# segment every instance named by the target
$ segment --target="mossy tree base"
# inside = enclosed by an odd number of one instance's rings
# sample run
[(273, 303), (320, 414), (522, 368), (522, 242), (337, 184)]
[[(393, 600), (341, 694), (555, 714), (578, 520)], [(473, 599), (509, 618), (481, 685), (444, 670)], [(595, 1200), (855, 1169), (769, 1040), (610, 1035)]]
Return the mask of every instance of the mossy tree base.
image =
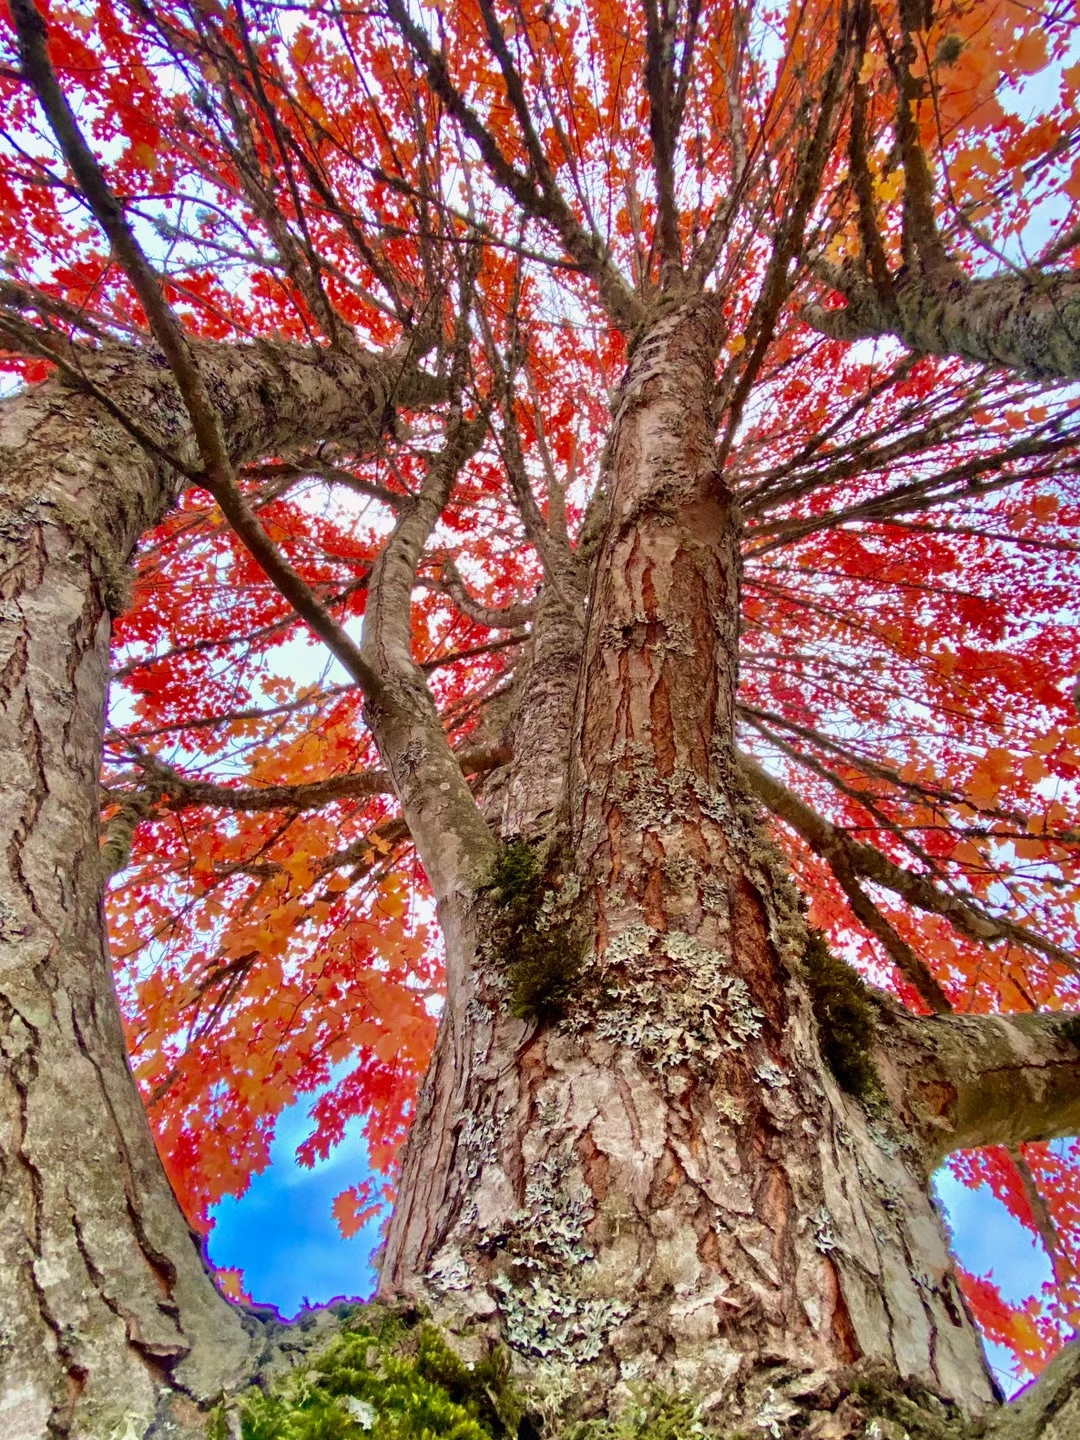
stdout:
[[(766, 1365), (734, 1396), (644, 1389), (613, 1401), (590, 1365), (577, 1375), (529, 1365), (499, 1346), (478, 1362), (466, 1362), (456, 1352), (450, 1338), (419, 1313), (372, 1304), (311, 1312), (295, 1326), (274, 1328), (257, 1385), (218, 1406), (204, 1424), (208, 1440), (677, 1440), (697, 1436), (726, 1440), (1029, 1440), (1072, 1440), (1080, 1414), (1080, 1353), (1066, 1352), (1019, 1401), (973, 1421), (954, 1405), (879, 1365), (861, 1363), (836, 1372), (794, 1374), (787, 1368)], [(166, 1425), (154, 1432), (162, 1438), (179, 1432)]]

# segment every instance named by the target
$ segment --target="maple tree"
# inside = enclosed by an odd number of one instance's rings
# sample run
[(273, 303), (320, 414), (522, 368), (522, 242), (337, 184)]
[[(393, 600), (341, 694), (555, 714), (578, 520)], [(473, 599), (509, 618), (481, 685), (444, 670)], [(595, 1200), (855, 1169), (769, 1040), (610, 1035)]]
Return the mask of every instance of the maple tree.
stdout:
[[(1070, 1336), (1080, 1304), (1077, 1131), (1080, 677), (1077, 593), (1080, 176), (1076, 7), (977, 0), (771, 4), (647, 0), (629, 18), (608, 1), (280, 6), (267, 0), (97, 0), (48, 8), (10, 0), (2, 37), (0, 346), (18, 389), (0, 408), (3, 1122), (0, 1415), (7, 1436), (204, 1434), (209, 1405), (261, 1372), (268, 1340), (259, 1314), (224, 1302), (189, 1235), (266, 1163), (277, 1115), (317, 1090), (305, 1160), (327, 1152), (362, 1114), (374, 1173), (334, 1204), (346, 1235), (390, 1206), (379, 1293), (428, 1309), (469, 1356), (496, 1342), (561, 1390), (565, 1415), (626, 1402), (636, 1384), (691, 1391), (705, 1424), (826, 1437), (872, 1434), (858, 1377), (871, 1367), (1015, 1436), (1066, 1435), (1080, 1359), (1068, 1348), (1022, 1409), (1000, 1408), (971, 1316), (1033, 1372)], [(1048, 1251), (1055, 1284), (1023, 1306), (955, 1267), (927, 1183), (947, 1155), (961, 1179), (989, 1186)]]

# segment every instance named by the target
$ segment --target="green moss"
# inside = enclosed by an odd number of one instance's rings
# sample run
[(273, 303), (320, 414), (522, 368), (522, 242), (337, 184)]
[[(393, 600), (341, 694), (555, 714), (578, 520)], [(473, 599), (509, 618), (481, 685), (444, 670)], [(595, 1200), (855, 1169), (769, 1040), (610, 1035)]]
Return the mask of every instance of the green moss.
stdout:
[[(501, 1440), (518, 1434), (523, 1408), (509, 1385), (507, 1359), (498, 1351), (470, 1369), (451, 1349), (431, 1325), (407, 1326), (399, 1317), (389, 1316), (373, 1325), (357, 1320), (315, 1355), (289, 1373), (266, 1393), (251, 1392), (238, 1403), (242, 1440), (443, 1440)], [(226, 1426), (222, 1415), (218, 1428), (220, 1432)]]
[(703, 1426), (697, 1421), (695, 1400), (687, 1395), (673, 1395), (659, 1389), (652, 1389), (624, 1408), (616, 1420), (599, 1419), (582, 1422), (566, 1428), (566, 1440), (686, 1440), (703, 1432)]
[[(767, 1373), (755, 1392), (742, 1393), (739, 1418), (714, 1407), (715, 1397), (642, 1385), (625, 1390), (610, 1415), (602, 1383), (586, 1367), (577, 1379), (565, 1368), (521, 1378), (520, 1389), (510, 1380), (508, 1352), (497, 1349), (473, 1366), (462, 1361), (431, 1322), (373, 1305), (354, 1312), (330, 1342), (316, 1348), (265, 1391), (253, 1389), (236, 1401), (222, 1403), (210, 1421), (207, 1440), (322, 1440), (570, 1440), (755, 1440), (765, 1434), (796, 1440), (811, 1419), (833, 1412), (842, 1422), (841, 1434), (876, 1440), (975, 1440), (983, 1434), (981, 1422), (967, 1422), (956, 1406), (884, 1366), (864, 1361), (807, 1389), (808, 1376), (782, 1370)], [(704, 1417), (701, 1404), (714, 1406)]]
[(1061, 1034), (1080, 1051), (1080, 1015), (1073, 1015), (1063, 1019), (1060, 1026)]
[(980, 1428), (966, 1420), (955, 1406), (941, 1400), (912, 1380), (903, 1379), (887, 1369), (868, 1366), (851, 1380), (851, 1391), (863, 1404), (870, 1416), (894, 1422), (898, 1431), (913, 1440), (971, 1440)]
[(526, 841), (518, 840), (506, 847), (495, 864), (491, 879), (491, 887), (501, 908), (509, 912), (523, 905), (532, 911), (539, 904), (539, 895), (543, 887), (536, 853)]
[(557, 910), (557, 893), (545, 883), (535, 851), (524, 841), (516, 841), (503, 851), (493, 870), (490, 883), (495, 923), (494, 947), (504, 962), (509, 988), (509, 1009), (519, 1018), (553, 1022), (565, 1014), (581, 969), (582, 949), (572, 918)]
[(425, 1325), (420, 1330), (417, 1348), (417, 1367), (427, 1379), (442, 1386), (455, 1403), (474, 1408), (488, 1432), (494, 1435), (517, 1435), (522, 1420), (522, 1405), (510, 1382), (508, 1353), (503, 1349), (496, 1349), (471, 1368), (449, 1347), (433, 1326)]
[(877, 1098), (881, 1091), (881, 1083), (873, 1058), (875, 1027), (873, 1007), (867, 988), (854, 969), (832, 953), (820, 931), (810, 930), (802, 966), (809, 982), (813, 1010), (819, 1026), (822, 1055), (841, 1087), (863, 1101)]

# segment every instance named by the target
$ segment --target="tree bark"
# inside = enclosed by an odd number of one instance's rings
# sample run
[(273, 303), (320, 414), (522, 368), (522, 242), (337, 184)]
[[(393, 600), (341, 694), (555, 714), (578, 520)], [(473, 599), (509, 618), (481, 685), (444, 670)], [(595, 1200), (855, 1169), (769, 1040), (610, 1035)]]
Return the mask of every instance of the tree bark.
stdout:
[(990, 1145), (1015, 1145), (1080, 1133), (1080, 1016), (1050, 1012), (1004, 1016), (916, 1016), (881, 996), (876, 1031), (876, 1060), (894, 1109), (911, 1140), (920, 1147), (927, 1175), (954, 1150)]
[(447, 939), (463, 982), (449, 1000), (410, 1142), (382, 1270), (382, 1294), (423, 1298), (463, 1339), (498, 1332), (532, 1363), (570, 1374), (590, 1365), (605, 1408), (642, 1380), (695, 1391), (712, 1411), (768, 1425), (798, 1411), (809, 1388), (859, 1361), (876, 1361), (979, 1414), (995, 1397), (915, 1148), (896, 1127), (841, 1091), (820, 1055), (803, 957), (808, 936), (791, 887), (740, 786), (733, 744), (739, 578), (737, 514), (716, 467), (711, 399), (723, 327), (717, 301), (697, 298), (655, 321), (636, 349), (621, 390), (607, 460), (611, 505), (588, 608), (569, 789), (570, 840), (550, 835), (536, 929), (583, 956), (562, 1015), (515, 1019), (508, 1009), (516, 956), (500, 937), (499, 892), (477, 895), (468, 924)]
[[(123, 606), (128, 559), (141, 533), (161, 518), (185, 480), (161, 452), (192, 468), (197, 461), (186, 415), (170, 377), (153, 355), (117, 347), (81, 355), (80, 364), (112, 408), (54, 378), (5, 402), (0, 410), (0, 885), (0, 1432), (9, 1440), (109, 1435), (130, 1420), (139, 1435), (167, 1402), (176, 1435), (202, 1402), (250, 1372), (259, 1330), (217, 1294), (168, 1185), (128, 1068), (104, 938), (98, 828), (98, 780), (109, 663), (110, 612)], [(199, 358), (237, 460), (328, 435), (366, 450), (377, 444), (395, 391), (415, 400), (432, 382), (414, 374), (402, 388), (393, 364), (374, 356), (330, 357), (287, 347), (199, 347)], [(117, 409), (151, 435), (160, 453), (148, 453), (118, 418)]]
[(917, 273), (896, 279), (894, 304), (884, 305), (867, 284), (850, 291), (841, 275), (836, 275), (849, 303), (840, 311), (814, 305), (803, 312), (805, 320), (826, 335), (847, 341), (893, 334), (914, 352), (966, 358), (982, 364), (998, 365), (1042, 379), (1075, 379), (1080, 377), (1080, 279), (1073, 271), (1034, 271), (970, 280), (958, 273), (946, 284), (934, 285)]
[[(1075, 1125), (1080, 1084), (1072, 1019), (913, 1018), (883, 1005), (875, 1054), (889, 1106), (846, 1095), (821, 1056), (798, 900), (743, 791), (733, 741), (739, 599), (738, 516), (715, 465), (712, 374), (724, 327), (716, 301), (697, 298), (655, 320), (632, 355), (605, 460), (610, 507), (584, 612), (565, 595), (536, 641), (505, 824), (528, 837), (543, 869), (528, 926), (562, 985), (560, 1004), (514, 1016), (515, 934), (492, 866), (497, 849), (471, 802), (408, 651), (408, 594), (448, 476), (399, 524), (374, 581), (365, 647), (398, 703), (373, 716), (384, 758), (436, 891), (448, 957), (447, 1009), (409, 1143), (382, 1272), (382, 1294), (427, 1301), (467, 1350), (500, 1336), (551, 1389), (593, 1386), (594, 1408), (607, 1413), (644, 1381), (696, 1392), (708, 1417), (770, 1429), (814, 1411), (831, 1440), (856, 1434), (835, 1406), (855, 1367), (877, 1364), (978, 1416), (995, 1398), (925, 1179), (934, 1158), (958, 1144), (1027, 1140)], [(201, 1433), (204, 1402), (254, 1373), (262, 1343), (257, 1323), (226, 1306), (209, 1279), (162, 1173), (127, 1065), (103, 939), (96, 803), (111, 610), (122, 604), (124, 567), (140, 532), (161, 517), (183, 481), (94, 399), (52, 380), (0, 408), (0, 814), (5, 825), (0, 917), (0, 1430), (17, 1439)], [(379, 439), (392, 378), (380, 362), (274, 349), (202, 349), (199, 354), (237, 460), (328, 435), (366, 449)], [(195, 451), (173, 385), (152, 358), (119, 349), (94, 359), (94, 380), (185, 466)], [(1065, 1366), (1016, 1436), (1060, 1435), (1074, 1371)], [(427, 395), (430, 382), (418, 375), (402, 404)]]

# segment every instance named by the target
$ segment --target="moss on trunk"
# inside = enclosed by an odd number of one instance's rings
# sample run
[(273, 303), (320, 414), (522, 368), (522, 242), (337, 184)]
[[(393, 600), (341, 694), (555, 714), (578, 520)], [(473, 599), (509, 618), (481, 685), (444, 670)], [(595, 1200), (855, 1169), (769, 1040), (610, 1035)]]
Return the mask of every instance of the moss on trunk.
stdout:
[(489, 892), (493, 907), (493, 931), (490, 944), (508, 981), (508, 1004), (511, 1014), (520, 1019), (552, 1022), (564, 1015), (581, 970), (584, 945), (566, 901), (572, 899), (550, 883), (554, 857), (550, 856), (543, 870), (534, 848), (519, 839), (504, 849), (493, 868)]
[(865, 1102), (883, 1098), (883, 1088), (873, 1056), (875, 1030), (873, 1004), (867, 986), (855, 970), (831, 952), (821, 931), (810, 930), (802, 966), (809, 982), (813, 1012), (818, 1023), (822, 1055), (837, 1081), (847, 1092)]
[(694, 1436), (733, 1440), (978, 1440), (994, 1428), (985, 1421), (970, 1422), (954, 1407), (880, 1366), (857, 1365), (842, 1373), (793, 1376), (781, 1367), (765, 1367), (744, 1391), (737, 1407), (711, 1408), (710, 1397), (645, 1388), (611, 1411), (604, 1393), (591, 1384), (587, 1366), (576, 1379), (544, 1368), (532, 1374), (513, 1367), (510, 1353), (498, 1347), (478, 1362), (462, 1361), (442, 1333), (418, 1312), (373, 1305), (338, 1308), (328, 1330), (323, 1311), (317, 1333), (323, 1343), (280, 1342), (263, 1385), (217, 1407), (210, 1424), (210, 1440), (383, 1440), (641, 1440), (678, 1440)]

